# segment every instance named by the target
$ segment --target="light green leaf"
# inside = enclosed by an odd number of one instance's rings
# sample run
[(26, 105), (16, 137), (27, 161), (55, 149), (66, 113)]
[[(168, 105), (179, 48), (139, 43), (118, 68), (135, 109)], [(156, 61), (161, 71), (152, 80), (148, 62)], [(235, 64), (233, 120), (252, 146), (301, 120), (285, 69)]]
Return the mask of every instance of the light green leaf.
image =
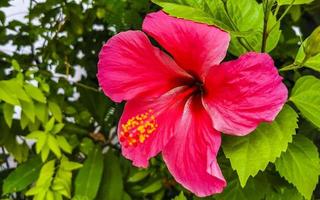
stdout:
[(53, 127), (54, 127), (55, 121), (54, 117), (52, 117), (45, 125), (45, 132), (47, 132), (47, 133), (52, 131)]
[(293, 143), (289, 144), (287, 151), (282, 154), (281, 157), (276, 160), (275, 165), (277, 170), (288, 182), (292, 183), (305, 198), (310, 199), (315, 188), (317, 184), (320, 173), (320, 161), (318, 152), (317, 148), (313, 143), (313, 142), (304, 136), (298, 135), (293, 138)]
[(22, 111), (28, 118), (33, 124), (35, 121), (35, 109), (32, 101), (30, 102), (20, 101), (21, 105)]
[(48, 190), (46, 194), (46, 198), (44, 199), (49, 200), (55, 200), (54, 194), (55, 193), (50, 190)]
[(22, 129), (25, 129), (27, 126), (29, 122), (29, 118), (26, 116), (24, 112), (21, 113), (20, 125)]
[(32, 98), (42, 103), (46, 103), (46, 98), (40, 89), (30, 84), (25, 84), (24, 87), (27, 94)]
[(46, 145), (45, 144), (41, 150), (41, 156), (42, 162), (45, 162), (47, 159), (50, 152), (50, 150), (48, 146)]
[(77, 176), (75, 180), (75, 199), (95, 199), (95, 198), (97, 194), (102, 176), (103, 170), (103, 157), (101, 149), (97, 146), (89, 153), (87, 160), (84, 162), (83, 166), (79, 171)]
[(105, 156), (104, 163), (104, 168), (102, 182), (99, 190), (99, 194), (97, 199), (102, 200), (110, 200), (108, 199), (117, 200), (122, 200), (123, 193), (124, 193), (123, 189), (123, 185), (121, 167), (119, 162), (119, 158), (115, 155), (113, 150), (109, 148), (109, 150)]
[(139, 171), (134, 174), (130, 177), (129, 176), (128, 182), (136, 182), (140, 181), (145, 178), (145, 177), (149, 175), (150, 172), (147, 170), (142, 170), (140, 171)]
[(20, 105), (20, 103), (18, 99), (15, 95), (11, 94), (5, 90), (6, 86), (4, 85), (2, 81), (0, 81), (0, 100), (2, 100), (12, 105)]
[(25, 195), (28, 196), (36, 195), (45, 196), (46, 193), (49, 189), (51, 185), (52, 178), (54, 174), (55, 168), (55, 160), (50, 160), (52, 161), (49, 161), (43, 165), (40, 171), (40, 174), (34, 187), (27, 191)]
[(64, 125), (63, 123), (58, 123), (57, 125), (56, 123), (51, 131), (52, 134), (57, 134), (58, 133), (63, 129)]
[(36, 153), (39, 154), (41, 152), (45, 145), (47, 145), (48, 134), (44, 133), (42, 134), (41, 134), (36, 143)]
[[(230, 17), (237, 28), (239, 32), (245, 32), (253, 30), (252, 33), (243, 38), (237, 38), (231, 34), (232, 38), (230, 43), (229, 50), (234, 55), (238, 56), (248, 51), (243, 47), (242, 43), (249, 48), (254, 51), (260, 52), (262, 47), (263, 30), (264, 22), (264, 15), (263, 8), (262, 4), (258, 4), (255, 0), (246, 0), (242, 1), (234, 0), (227, 0), (227, 9), (229, 13)], [(279, 29), (280, 24), (275, 25), (276, 23), (276, 19), (271, 13), (268, 20), (268, 37), (266, 43), (266, 52), (269, 52), (275, 48), (280, 38), (281, 32)], [(273, 30), (269, 30), (274, 26)], [(247, 43), (250, 45), (245, 45)]]
[[(316, 71), (320, 72), (320, 54), (318, 54), (310, 58), (305, 62), (303, 66), (307, 67)], [(302, 44), (300, 47), (295, 59), (295, 63), (302, 63), (306, 55), (305, 56), (304, 48), (309, 38), (307, 38)]]
[(10, 128), (11, 128), (13, 116), (14, 110), (14, 106), (11, 105), (7, 103), (4, 103), (3, 107), (4, 117), (5, 121), (9, 127)]
[(19, 99), (27, 102), (31, 102), (31, 100), (30, 98), (23, 89), (22, 86), (22, 85), (18, 80), (10, 79), (12, 80), (1, 81), (2, 86), (3, 84), (3, 89), (9, 94)]
[(56, 138), (50, 134), (48, 134), (47, 143), (51, 151), (59, 158), (61, 157), (61, 151), (59, 147), (59, 144)]
[(66, 137), (60, 136), (58, 136), (56, 137), (60, 148), (64, 151), (68, 153), (72, 153), (72, 148), (70, 144), (69, 144), (65, 138)]
[(60, 168), (65, 171), (70, 171), (78, 169), (82, 167), (83, 165), (79, 163), (70, 161), (69, 161), (64, 155), (63, 158), (61, 162)]
[(281, 5), (287, 5), (294, 4), (292, 5), (304, 4), (308, 4), (314, 1), (312, 0), (293, 0), (295, 1), (291, 0), (277, 0), (278, 4)]
[(47, 135), (45, 132), (41, 131), (35, 131), (33, 132), (32, 132), (25, 137), (28, 139), (35, 139), (37, 140), (36, 145), (36, 153), (39, 154), (40, 152), (46, 144), (47, 142), (48, 133)]
[(20, 165), (12, 172), (10, 174), (4, 181), (3, 188), (3, 193), (5, 194), (17, 192), (21, 191), (24, 189), (36, 180), (40, 171), (42, 164), (41, 160), (37, 157), (35, 157)]
[[(211, 4), (211, 9), (216, 9), (212, 6), (217, 7), (212, 3), (216, 0), (188, 1), (181, 1), (159, 0), (152, 0), (154, 3), (162, 7), (164, 11), (170, 14), (170, 15), (199, 22), (217, 26), (225, 30), (231, 31), (232, 29), (218, 19), (213, 17), (212, 14), (212, 10), (205, 4)], [(218, 2), (216, 1), (216, 3), (220, 3)]]
[(320, 127), (320, 80), (316, 78), (313, 76), (303, 76), (296, 82), (291, 94), (290, 100), (296, 105), (301, 112), (304, 117), (305, 117), (314, 124), (318, 127)]
[(269, 162), (274, 162), (281, 154), (281, 153), (287, 149), (288, 143), (292, 141), (292, 137), (295, 133), (295, 129), (298, 127), (297, 122), (298, 117), (295, 111), (291, 107), (286, 105), (279, 114), (275, 120), (271, 124), (267, 123), (262, 123), (255, 131), (248, 135), (243, 137), (235, 137), (229, 136), (225, 137), (222, 144), (223, 150), (227, 158), (229, 158), (233, 169), (237, 172), (242, 187), (245, 186), (249, 176), (254, 176), (261, 170), (263, 171), (267, 166)]
[(14, 70), (16, 71), (20, 71), (21, 68), (20, 67), (19, 63), (16, 61), (18, 60), (12, 59), (11, 63)]
[(187, 198), (185, 197), (183, 192), (179, 192), (181, 193), (173, 199), (176, 200), (187, 200)]
[(49, 109), (50, 111), (57, 121), (62, 122), (62, 113), (60, 108), (57, 103), (53, 101), (49, 101), (48, 104)]
[(35, 114), (38, 120), (39, 119), (44, 125), (48, 120), (48, 109), (46, 105), (47, 104), (42, 103), (34, 102), (35, 108)]

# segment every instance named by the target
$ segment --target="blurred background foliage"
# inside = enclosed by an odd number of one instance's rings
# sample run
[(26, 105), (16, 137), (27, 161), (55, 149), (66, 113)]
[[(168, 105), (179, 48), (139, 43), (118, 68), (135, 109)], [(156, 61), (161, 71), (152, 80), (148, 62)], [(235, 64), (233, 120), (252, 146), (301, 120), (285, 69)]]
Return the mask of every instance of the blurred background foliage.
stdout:
[[(0, 10), (0, 45), (12, 44), (16, 51), (10, 52), (0, 49), (0, 189), (1, 199), (18, 199), (57, 200), (64, 199), (87, 200), (174, 199), (178, 200), (189, 199), (199, 199), (177, 184), (168, 172), (160, 156), (152, 159), (149, 169), (138, 169), (132, 166), (130, 162), (122, 157), (116, 136), (116, 127), (123, 108), (123, 104), (116, 104), (105, 97), (99, 88), (96, 77), (98, 54), (104, 42), (117, 33), (131, 29), (140, 29), (144, 17), (147, 13), (159, 10), (161, 5), (175, 16), (186, 15), (188, 9), (180, 12), (179, 8), (165, 7), (164, 3), (187, 5), (191, 2), (201, 2), (188, 0), (168, 1), (154, 1), (157, 5), (147, 0), (47, 0), (43, 1), (31, 0), (25, 21), (8, 20), (4, 12)], [(239, 179), (225, 155), (228, 151), (228, 147), (224, 147), (224, 151), (219, 152), (219, 163), (228, 182), (228, 188), (221, 194), (206, 199), (242, 200), (277, 199), (305, 199), (301, 194), (309, 188), (299, 191), (276, 172), (274, 163), (269, 163), (264, 172), (259, 172), (254, 178), (250, 177), (246, 184), (240, 184)], [(300, 46), (299, 42), (306, 38), (320, 22), (320, 0), (316, 0), (310, 4), (286, 4), (272, 7), (274, 13), (277, 9), (278, 17), (291, 8), (281, 21), (281, 27), (275, 27), (278, 35), (275, 44), (269, 49), (278, 66), (290, 65), (295, 59)], [(299, 119), (299, 130), (320, 148), (319, 128), (303, 118)], [(292, 88), (296, 80), (303, 75), (313, 74), (319, 78), (319, 73), (314, 71), (312, 67), (283, 73), (287, 87)], [(229, 50), (228, 59), (247, 50), (239, 47), (239, 41), (233, 43)], [(10, 7), (10, 0), (0, 0), (0, 8)], [(313, 193), (312, 199), (320, 199), (320, 186)], [(297, 35), (292, 27), (301, 31), (301, 36)], [(251, 17), (249, 13), (248, 20), (238, 23), (250, 23)]]

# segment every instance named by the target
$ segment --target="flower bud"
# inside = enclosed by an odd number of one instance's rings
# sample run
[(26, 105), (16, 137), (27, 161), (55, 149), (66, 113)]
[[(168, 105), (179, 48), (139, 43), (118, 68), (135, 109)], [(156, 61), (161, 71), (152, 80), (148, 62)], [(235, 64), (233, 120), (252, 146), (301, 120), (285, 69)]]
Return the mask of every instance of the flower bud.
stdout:
[(305, 48), (305, 53), (307, 57), (312, 57), (320, 53), (320, 26), (318, 26), (312, 33), (307, 40)]

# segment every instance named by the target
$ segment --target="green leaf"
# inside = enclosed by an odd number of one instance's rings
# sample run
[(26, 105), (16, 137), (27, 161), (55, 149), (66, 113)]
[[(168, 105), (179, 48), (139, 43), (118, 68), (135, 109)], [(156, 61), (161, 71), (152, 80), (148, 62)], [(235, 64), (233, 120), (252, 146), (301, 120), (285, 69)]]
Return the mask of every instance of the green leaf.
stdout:
[(281, 157), (276, 160), (275, 165), (277, 170), (288, 182), (292, 183), (305, 198), (310, 199), (315, 188), (317, 184), (320, 173), (320, 163), (319, 154), (317, 148), (313, 143), (313, 142), (304, 136), (300, 135), (296, 135), (293, 140), (293, 143), (289, 144), (287, 151), (282, 154)]
[(63, 123), (58, 123), (57, 125), (56, 123), (51, 131), (52, 135), (53, 134), (61, 133), (59, 132), (63, 129), (64, 125)]
[(48, 105), (50, 111), (57, 121), (62, 122), (62, 113), (60, 108), (54, 101), (50, 101), (49, 100)]
[(141, 190), (142, 193), (148, 194), (153, 193), (161, 189), (163, 185), (162, 182), (162, 180), (157, 180), (155, 181)]
[[(226, 1), (222, 0), (191, 0), (185, 1), (181, 0), (177, 1), (165, 0), (153, 0), (153, 2), (162, 7), (163, 7), (164, 11), (170, 14), (170, 15), (182, 18), (217, 26), (229, 32), (232, 36), (229, 51), (236, 56), (240, 55), (248, 51), (247, 48), (251, 51), (261, 51), (262, 41), (263, 36), (264, 14), (262, 4), (258, 4), (255, 0), (230, 0)], [(276, 18), (270, 13), (268, 27), (268, 37), (266, 43), (266, 51), (269, 52), (275, 48), (280, 38), (281, 32), (279, 29), (280, 23), (276, 24)], [(275, 26), (271, 31), (270, 29), (275, 25)], [(242, 33), (251, 33), (249, 34), (240, 34)]]
[(187, 198), (185, 197), (183, 192), (179, 192), (181, 193), (172, 200), (187, 200)]
[(37, 101), (41, 102), (42, 103), (46, 103), (46, 98), (40, 89), (30, 84), (28, 84), (24, 85), (24, 87), (26, 92), (29, 96)]
[(311, 122), (318, 127), (320, 127), (320, 117), (319, 119), (320, 113), (320, 80), (316, 78), (313, 76), (302, 76), (295, 84), (295, 85), (292, 90), (291, 97), (288, 99), (290, 100), (296, 105), (301, 112), (304, 117), (305, 117)]
[(29, 119), (23, 111), (21, 114), (20, 125), (22, 129), (25, 129), (27, 126), (29, 122)]
[(58, 136), (56, 137), (60, 148), (64, 151), (68, 153), (72, 153), (72, 148), (70, 144), (69, 144), (65, 138), (66, 137), (60, 136)]
[(20, 67), (19, 62), (18, 64), (17, 60), (13, 59), (11, 62), (12, 66), (15, 71), (20, 71), (21, 68)]
[(230, 159), (232, 168), (237, 172), (242, 187), (245, 186), (249, 176), (255, 176), (260, 170), (264, 170), (267, 166), (269, 162), (274, 162), (281, 154), (281, 153), (287, 149), (288, 143), (292, 141), (292, 135), (294, 135), (297, 127), (297, 114), (291, 107), (286, 105), (279, 114), (275, 120), (271, 124), (267, 123), (262, 123), (255, 131), (248, 135), (243, 137), (235, 137), (229, 136), (225, 137), (222, 146), (226, 157)]
[(94, 144), (92, 140), (87, 138), (84, 138), (80, 144), (80, 151), (85, 154), (88, 155), (93, 148), (94, 148)]
[[(314, 56), (310, 58), (302, 65), (304, 66), (314, 70), (320, 72), (320, 54), (318, 54)], [(299, 49), (295, 59), (295, 63), (302, 63), (306, 55), (304, 51), (305, 46), (309, 38), (307, 38), (302, 44)]]
[(35, 108), (35, 114), (38, 120), (39, 119), (44, 125), (48, 120), (48, 109), (46, 105), (47, 104), (42, 103), (34, 102)]
[(0, 81), (0, 100), (2, 100), (12, 105), (20, 105), (20, 103), (18, 99), (15, 95), (11, 94), (7, 91), (5, 90), (6, 86)]
[(75, 180), (75, 199), (95, 199), (95, 198), (97, 194), (102, 176), (103, 170), (103, 157), (101, 149), (97, 146), (89, 153), (87, 160), (84, 163), (82, 168), (80, 169), (78, 174)]
[(75, 162), (72, 162), (66, 159), (66, 157), (63, 157), (60, 168), (63, 170), (68, 171), (70, 171), (78, 169), (82, 167), (83, 165), (79, 163)]
[(52, 161), (49, 161), (43, 165), (40, 171), (39, 177), (37, 180), (36, 184), (29, 190), (24, 194), (27, 196), (40, 195), (35, 199), (44, 199), (44, 197), (46, 193), (49, 189), (51, 185), (52, 178), (54, 174), (55, 168), (55, 160), (50, 160)]
[(222, 193), (216, 196), (215, 197), (216, 200), (259, 200), (263, 199), (265, 195), (269, 193), (270, 189), (270, 185), (266, 176), (259, 174), (259, 175), (253, 178), (249, 178), (247, 183), (243, 189), (238, 179), (235, 178), (228, 182), (227, 186)]
[[(164, 11), (170, 14), (170, 15), (199, 22), (217, 26), (225, 30), (233, 30), (229, 27), (218, 19), (214, 18), (212, 11), (213, 7), (216, 7), (213, 3), (213, 0), (209, 1), (204, 0), (200, 1), (180, 1), (160, 0), (152, 0), (152, 2), (162, 7)], [(206, 7), (206, 3), (211, 5), (211, 10), (207, 5)]]
[(55, 119), (53, 116), (45, 125), (45, 132), (47, 132), (47, 133), (52, 131), (53, 128), (55, 123)]
[(16, 137), (17, 136), (13, 136), (13, 137), (8, 138), (5, 142), (4, 146), (7, 150), (14, 158), (14, 159), (20, 163), (24, 162), (27, 160), (29, 152), (29, 149), (26, 143), (25, 142), (20, 144), (20, 143), (17, 142)]
[[(258, 4), (255, 0), (246, 0), (242, 1), (234, 0), (227, 0), (227, 10), (231, 19), (237, 28), (238, 29), (234, 31), (246, 32), (251, 30), (252, 33), (243, 38), (237, 38), (232, 34), (231, 42), (229, 47), (229, 51), (234, 55), (238, 56), (249, 51), (243, 46), (247, 46), (251, 51), (255, 51), (260, 52), (262, 47), (263, 30), (264, 22), (264, 15), (263, 8), (262, 4)], [(268, 37), (266, 41), (266, 52), (269, 52), (275, 48), (280, 38), (281, 31), (279, 30), (280, 24), (275, 25), (276, 23), (276, 19), (271, 13), (268, 20)], [(273, 30), (269, 30), (274, 26)]]
[(47, 143), (49, 147), (49, 148), (59, 159), (61, 156), (61, 151), (59, 147), (59, 144), (56, 138), (50, 134), (48, 134)]
[(50, 152), (50, 151), (49, 147), (45, 145), (45, 147), (44, 145), (42, 149), (41, 150), (41, 156), (42, 162), (45, 162), (47, 159)]
[(303, 196), (292, 186), (292, 187), (281, 188), (279, 192), (269, 192), (266, 197), (266, 200), (277, 200), (281, 199), (288, 200), (304, 200)]
[(140, 181), (149, 175), (150, 172), (147, 170), (142, 170), (135, 173), (135, 174), (130, 177), (129, 176), (128, 182), (136, 182)]
[(277, 0), (278, 4), (281, 5), (287, 5), (294, 4), (292, 5), (304, 4), (308, 4), (314, 1), (312, 0), (293, 0), (295, 1), (291, 0)]
[(3, 106), (4, 117), (5, 121), (10, 128), (12, 124), (13, 115), (14, 111), (14, 106), (11, 105), (7, 103), (6, 102)]
[(20, 165), (4, 180), (3, 189), (3, 193), (6, 194), (22, 191), (24, 189), (36, 180), (38, 177), (42, 163), (39, 157), (35, 157)]
[(34, 105), (32, 101), (30, 102), (20, 101), (21, 105), (22, 111), (28, 118), (33, 124), (35, 121), (35, 110)]
[(36, 145), (36, 153), (39, 154), (40, 152), (47, 143), (48, 134), (42, 131), (35, 131), (33, 132), (32, 132), (25, 137), (28, 139), (35, 139), (37, 140)]
[(104, 166), (102, 182), (99, 190), (99, 194), (97, 199), (102, 200), (110, 200), (108, 199), (117, 200), (122, 200), (123, 193), (124, 193), (123, 189), (123, 185), (121, 167), (119, 162), (119, 158), (117, 157), (112, 149), (109, 149), (109, 150), (105, 156), (104, 162)]

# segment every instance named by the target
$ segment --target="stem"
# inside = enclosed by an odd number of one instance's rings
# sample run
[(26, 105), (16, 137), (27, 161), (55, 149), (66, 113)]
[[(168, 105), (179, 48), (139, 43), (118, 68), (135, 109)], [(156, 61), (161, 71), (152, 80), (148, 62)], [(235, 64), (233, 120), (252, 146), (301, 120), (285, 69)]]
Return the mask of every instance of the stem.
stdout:
[(280, 6), (277, 2), (276, 10), (275, 8), (274, 16), (277, 17), (280, 7)]
[[(84, 84), (79, 82), (78, 82), (73, 83), (77, 86), (82, 87), (82, 88), (90, 90), (96, 92), (100, 93), (101, 91), (98, 89)], [(39, 74), (40, 73), (43, 75), (51, 77), (53, 74), (50, 72), (43, 70), (39, 70)], [(67, 81), (70, 81), (65, 77), (61, 76), (57, 78), (61, 78)]]
[(284, 67), (278, 70), (281, 71), (286, 71), (293, 70), (297, 69), (302, 68), (309, 58), (310, 57), (306, 56), (305, 57), (301, 63), (294, 63)]
[(96, 92), (100, 93), (100, 90), (96, 88), (89, 86), (79, 82), (75, 82), (74, 84), (85, 89), (86, 89)]
[(281, 22), (281, 21), (286, 15), (289, 11), (293, 5), (293, 3), (296, 1), (294, 0), (291, 2), (291, 3), (280, 17), (276, 23), (272, 26), (269, 32), (270, 33), (277, 25), (277, 24)]
[(266, 0), (264, 13), (264, 17), (263, 32), (262, 39), (261, 52), (265, 52), (266, 48), (266, 46), (268, 35), (268, 28), (269, 12), (270, 10), (268, 4), (268, 0)]

